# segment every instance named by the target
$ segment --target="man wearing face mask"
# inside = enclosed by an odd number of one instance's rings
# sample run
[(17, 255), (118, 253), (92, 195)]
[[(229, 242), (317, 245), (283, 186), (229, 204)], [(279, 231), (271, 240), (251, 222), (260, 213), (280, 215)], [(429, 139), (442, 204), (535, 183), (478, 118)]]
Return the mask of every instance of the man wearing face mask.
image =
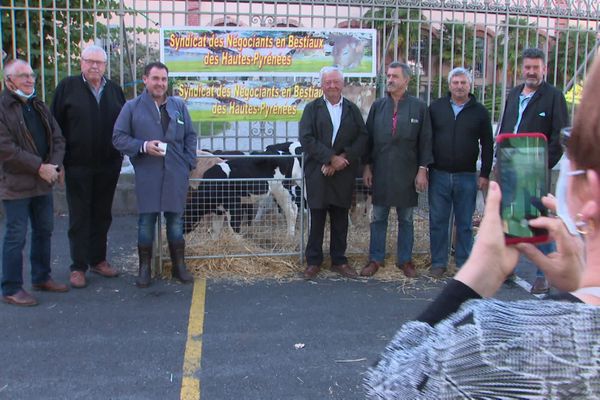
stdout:
[(64, 79), (57, 86), (52, 105), (52, 111), (60, 126), (66, 140), (65, 169), (66, 191), (69, 210), (69, 227), (68, 234), (72, 261), (71, 265), (70, 285), (75, 288), (83, 288), (88, 284), (85, 274), (88, 269), (101, 276), (110, 278), (118, 276), (118, 270), (107, 262), (107, 236), (112, 220), (111, 208), (122, 162), (122, 155), (112, 145), (113, 126), (125, 101), (122, 89), (115, 83), (105, 77), (107, 54), (100, 46), (88, 46), (81, 52), (81, 73)]
[(28, 225), (30, 222), (32, 231), (30, 257), (32, 286), (34, 290), (54, 292), (67, 292), (69, 287), (61, 283), (55, 282), (51, 277), (51, 238), (53, 227), (53, 207), (52, 186), (62, 178), (62, 163), (65, 145), (60, 128), (45, 104), (35, 96), (35, 75), (29, 64), (21, 60), (14, 60), (7, 63), (4, 70), (5, 88), (0, 94), (0, 194), (5, 212), (5, 233), (2, 254), (2, 279), (1, 283), (3, 302), (20, 306), (32, 306), (37, 304), (37, 300), (23, 288), (23, 250), (25, 246)]
[[(544, 52), (536, 48), (529, 48), (522, 51), (522, 76), (525, 82), (512, 89), (507, 98), (500, 126), (500, 133), (542, 133), (546, 136), (548, 145), (548, 169), (551, 170), (558, 162), (562, 155), (562, 148), (560, 142), (560, 130), (568, 125), (568, 112), (565, 98), (562, 92), (544, 80), (546, 73), (546, 65)], [(549, 291), (549, 285), (542, 271), (538, 269), (535, 282), (532, 286), (531, 293), (536, 294), (541, 294)], [(539, 246), (541, 250), (547, 254), (554, 251), (554, 246), (550, 244), (544, 244)]]

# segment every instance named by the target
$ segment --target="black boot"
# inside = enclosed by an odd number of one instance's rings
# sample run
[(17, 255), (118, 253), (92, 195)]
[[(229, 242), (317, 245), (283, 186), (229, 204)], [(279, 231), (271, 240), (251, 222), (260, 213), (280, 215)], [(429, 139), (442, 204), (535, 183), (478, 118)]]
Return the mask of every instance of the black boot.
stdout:
[(138, 246), (139, 262), (139, 272), (138, 277), (136, 281), (136, 285), (140, 288), (147, 288), (151, 283), (151, 273), (152, 251), (152, 246)]
[(184, 259), (185, 247), (185, 241), (179, 242), (169, 242), (169, 247), (172, 264), (172, 276), (177, 279), (183, 283), (192, 283), (194, 280), (193, 276), (188, 272), (185, 263)]

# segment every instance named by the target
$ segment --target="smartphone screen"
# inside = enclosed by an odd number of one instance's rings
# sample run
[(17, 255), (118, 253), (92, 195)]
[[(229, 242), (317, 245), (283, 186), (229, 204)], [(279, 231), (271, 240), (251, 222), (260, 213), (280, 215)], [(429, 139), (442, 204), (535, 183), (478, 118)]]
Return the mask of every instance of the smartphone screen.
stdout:
[(548, 237), (547, 231), (530, 227), (528, 221), (548, 214), (540, 199), (548, 193), (547, 182), (547, 143), (544, 135), (536, 133), (528, 134), (500, 134), (496, 139), (498, 146), (496, 158), (497, 162), (498, 181), (502, 192), (501, 213), (506, 242), (508, 244), (523, 242), (537, 243), (547, 241)]

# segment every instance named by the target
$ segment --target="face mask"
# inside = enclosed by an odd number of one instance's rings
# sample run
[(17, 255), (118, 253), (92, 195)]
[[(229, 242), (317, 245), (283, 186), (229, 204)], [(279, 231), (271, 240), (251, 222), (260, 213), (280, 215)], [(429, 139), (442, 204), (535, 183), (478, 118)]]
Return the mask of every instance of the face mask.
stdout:
[(35, 96), (35, 90), (30, 94), (29, 95), (25, 94), (22, 90), (18, 89), (17, 88), (14, 92), (14, 93), (23, 98), (26, 100), (27, 100)]
[(567, 203), (567, 181), (569, 169), (569, 159), (564, 155), (560, 162), (560, 171), (556, 186), (557, 214), (558, 217), (562, 219), (570, 233), (573, 235), (578, 235), (576, 227), (569, 213)]

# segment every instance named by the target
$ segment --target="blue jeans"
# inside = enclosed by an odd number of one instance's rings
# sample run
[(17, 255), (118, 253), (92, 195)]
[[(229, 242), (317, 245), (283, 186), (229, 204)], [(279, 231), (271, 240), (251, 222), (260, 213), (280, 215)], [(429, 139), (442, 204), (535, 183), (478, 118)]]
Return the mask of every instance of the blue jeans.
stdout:
[(43, 283), (50, 279), (51, 245), (51, 239), (53, 228), (53, 198), (51, 193), (46, 195), (14, 200), (3, 200), (5, 212), (5, 232), (2, 257), (2, 294), (6, 296), (13, 295), (21, 289), (23, 284), (23, 251), (26, 241), (28, 221), (31, 222), (31, 247), (30, 251), (31, 279), (33, 284)]
[(459, 269), (463, 265), (470, 254), (473, 242), (472, 219), (476, 204), (477, 189), (477, 178), (476, 173), (465, 172), (461, 173), (450, 173), (431, 168), (429, 172), (429, 189), (428, 193), (430, 212), (430, 245), (432, 268), (446, 268), (448, 263), (449, 251), (450, 214), (452, 209), (455, 217), (456, 231), (455, 258), (456, 265)]
[[(372, 221), (370, 225), (370, 242), (369, 259), (372, 261), (383, 262), (385, 258), (387, 228), (388, 224), (388, 218), (390, 207), (373, 205), (373, 210)], [(413, 208), (396, 208), (398, 219), (398, 226), (397, 249), (396, 261), (398, 265), (411, 261), (414, 238), (413, 221)]]
[[(140, 213), (138, 220), (138, 246), (150, 247), (153, 244), (156, 221), (160, 213), (156, 212), (157, 213)], [(164, 212), (166, 223), (166, 228), (167, 238), (170, 243), (180, 242), (184, 241), (183, 234), (183, 222), (182, 213), (168, 212)]]

